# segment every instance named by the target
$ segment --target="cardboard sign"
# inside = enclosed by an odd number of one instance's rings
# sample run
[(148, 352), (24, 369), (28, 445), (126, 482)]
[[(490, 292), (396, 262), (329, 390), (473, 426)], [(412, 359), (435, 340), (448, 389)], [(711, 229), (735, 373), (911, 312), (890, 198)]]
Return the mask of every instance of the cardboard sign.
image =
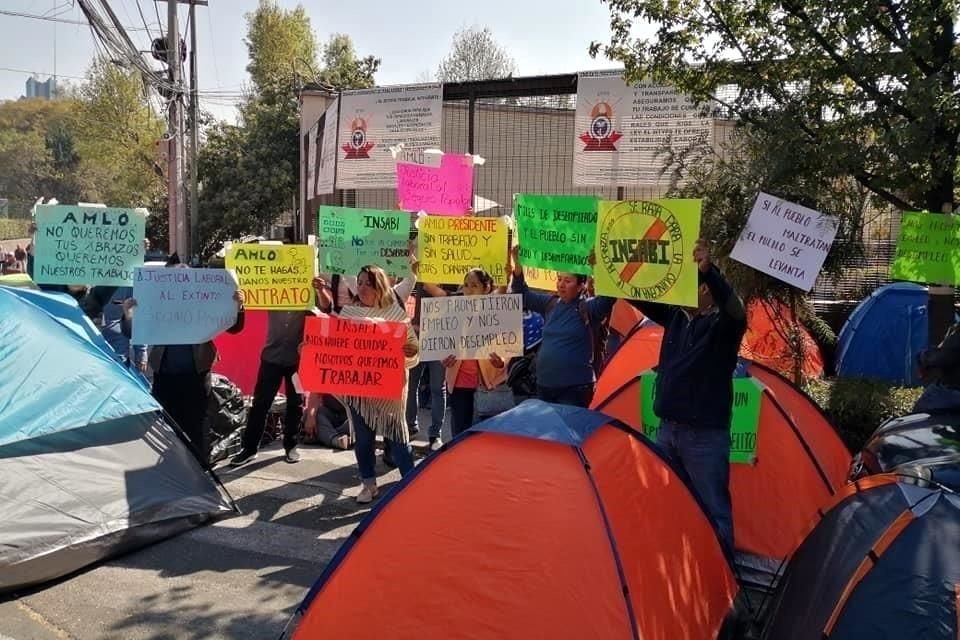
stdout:
[(323, 273), (354, 275), (365, 265), (374, 265), (383, 268), (389, 276), (404, 277), (410, 273), (409, 256), (410, 215), (404, 212), (320, 206), (318, 215), (320, 268)]
[(938, 285), (960, 285), (960, 263), (957, 259), (960, 254), (960, 218), (952, 215), (923, 212), (903, 213), (896, 252), (891, 268), (891, 279)]
[(462, 215), (472, 208), (473, 192), (473, 158), (464, 155), (444, 154), (439, 167), (408, 163), (397, 163), (397, 195), (400, 208), (412, 212), (422, 211), (435, 215)]
[(134, 270), (133, 298), (138, 302), (134, 312), (132, 343), (147, 345), (175, 345), (200, 344), (210, 340), (236, 323), (238, 304), (233, 297), (238, 287), (235, 275), (224, 269), (206, 269), (151, 267), (140, 267)]
[(134, 268), (144, 264), (145, 213), (131, 209), (58, 205), (41, 205), (36, 207), (36, 231), (34, 281), (39, 284), (127, 286), (133, 284)]
[(531, 288), (544, 291), (555, 292), (557, 287), (557, 282), (558, 272), (551, 270), (524, 266), (523, 269), (525, 283)]
[(304, 341), (298, 372), (305, 391), (347, 396), (400, 399), (407, 377), (403, 347), (406, 341), (407, 331), (405, 323), (374, 320), (345, 319), (332, 316), (307, 317), (305, 324)]
[(492, 276), (497, 284), (506, 284), (507, 278), (508, 227), (504, 220), (498, 218), (425, 216), (420, 218), (419, 227), (420, 264), (419, 273), (420, 281), (438, 284), (462, 284), (465, 274), (473, 268), (482, 268)]
[(601, 201), (598, 206), (599, 217), (595, 251), (594, 286), (597, 295), (656, 302), (693, 307), (697, 306), (698, 272), (693, 253), (700, 231), (701, 200), (668, 199), (653, 201)]
[(245, 307), (251, 309), (298, 310), (312, 309), (314, 305), (314, 292), (312, 284), (314, 273), (314, 249), (307, 245), (233, 244), (227, 252), (225, 263), (227, 268), (235, 271), (245, 295)]
[(522, 265), (586, 275), (593, 272), (588, 257), (595, 242), (597, 223), (597, 207), (598, 199), (592, 196), (548, 196), (528, 194), (520, 194), (516, 197), (514, 211), (519, 235), (519, 258)]
[(811, 290), (829, 252), (838, 229), (838, 223), (836, 219), (809, 208), (789, 202), (761, 192), (758, 196), (746, 224), (730, 257), (748, 266), (806, 292)]
[[(731, 445), (730, 452), (730, 463), (752, 464), (755, 460), (757, 451), (757, 437), (763, 389), (753, 378), (734, 378), (733, 383), (733, 396), (734, 402), (730, 430)], [(644, 435), (656, 443), (661, 419), (653, 411), (657, 373), (649, 372), (641, 375), (641, 413)]]
[(523, 356), (523, 325), (522, 296), (518, 294), (467, 296), (451, 296), (436, 298), (422, 298), (420, 312), (420, 362), (441, 361), (452, 355), (459, 359), (484, 359), (495, 353), (505, 361), (512, 357)]

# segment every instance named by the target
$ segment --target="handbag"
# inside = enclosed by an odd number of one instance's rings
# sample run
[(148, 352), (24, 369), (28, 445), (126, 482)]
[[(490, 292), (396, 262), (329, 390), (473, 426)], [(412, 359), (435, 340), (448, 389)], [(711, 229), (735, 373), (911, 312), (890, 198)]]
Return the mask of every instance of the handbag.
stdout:
[(511, 409), (515, 406), (515, 400), (513, 391), (508, 384), (504, 383), (492, 389), (481, 386), (476, 389), (474, 397), (474, 411), (475, 419), (479, 420), (495, 416)]

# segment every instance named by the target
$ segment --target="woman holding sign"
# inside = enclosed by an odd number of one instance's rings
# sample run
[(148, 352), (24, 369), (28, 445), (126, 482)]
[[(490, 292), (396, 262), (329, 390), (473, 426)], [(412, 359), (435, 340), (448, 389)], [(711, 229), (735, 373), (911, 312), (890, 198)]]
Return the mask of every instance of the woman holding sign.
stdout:
[[(347, 415), (355, 441), (355, 453), (363, 486), (357, 498), (362, 505), (371, 502), (379, 495), (375, 472), (376, 458), (375, 453), (376, 435), (382, 436), (403, 476), (407, 475), (414, 467), (405, 418), (407, 388), (405, 384), (399, 397), (386, 399), (344, 395), (336, 397), (347, 410)], [(357, 292), (354, 303), (343, 307), (338, 316), (347, 319), (377, 319), (405, 323), (407, 334), (403, 349), (406, 370), (417, 364), (419, 349), (417, 337), (410, 326), (405, 308), (398, 303), (385, 272), (380, 267), (368, 265), (361, 268), (357, 278)], [(329, 288), (322, 287), (321, 310), (328, 312), (334, 310)]]

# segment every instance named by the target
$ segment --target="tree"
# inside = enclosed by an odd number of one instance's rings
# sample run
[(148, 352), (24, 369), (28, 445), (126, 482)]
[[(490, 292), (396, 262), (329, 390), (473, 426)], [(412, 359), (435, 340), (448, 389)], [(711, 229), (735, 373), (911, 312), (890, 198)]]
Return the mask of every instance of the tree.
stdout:
[(309, 18), (302, 4), (291, 10), (281, 8), (275, 0), (261, 0), (255, 12), (246, 15), (248, 30), (246, 41), (249, 54), (248, 69), (256, 94), (289, 91), (290, 87), (297, 84), (296, 79), (315, 76), (317, 57), (317, 47)]
[(435, 77), (442, 82), (457, 82), (493, 79), (510, 77), (516, 72), (515, 60), (495, 40), (489, 27), (481, 29), (476, 26), (459, 30), (454, 36), (450, 52), (439, 66)]
[[(866, 4), (852, 0), (754, 0), (739, 3), (702, 0), (680, 3), (657, 0), (610, 0), (612, 36), (608, 45), (592, 44), (591, 54), (602, 53), (624, 64), (628, 81), (650, 78), (671, 84), (703, 104), (713, 103), (746, 126), (764, 133), (769, 152), (780, 157), (790, 155), (835, 181), (855, 180), (877, 199), (901, 209), (938, 211), (954, 202), (960, 142), (960, 95), (955, 27), (956, 2), (896, 2), (889, 0)], [(648, 37), (635, 37), (631, 31), (637, 22), (651, 22), (655, 31)], [(931, 339), (937, 341), (945, 328), (940, 321), (932, 327)]]
[(325, 46), (323, 56), (324, 67), (316, 77), (316, 81), (329, 86), (334, 89), (344, 89), (367, 88), (375, 85), (375, 75), (379, 68), (382, 60), (373, 56), (358, 58), (352, 41), (348, 35), (342, 34), (333, 34)]

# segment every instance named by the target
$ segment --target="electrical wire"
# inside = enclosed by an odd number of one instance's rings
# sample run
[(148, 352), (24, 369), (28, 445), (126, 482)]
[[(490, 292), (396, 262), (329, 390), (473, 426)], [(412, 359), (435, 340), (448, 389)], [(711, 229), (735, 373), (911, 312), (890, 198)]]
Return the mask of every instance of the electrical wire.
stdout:
[[(61, 23), (78, 25), (82, 26), (86, 26), (90, 23), (84, 21), (54, 16), (46, 16), (35, 14), (26, 13), (7, 10), (0, 10), (0, 15), (6, 15), (16, 17)], [(133, 31), (145, 31), (147, 30), (139, 27), (124, 27), (128, 30)]]
[[(0, 71), (19, 73), (33, 74), (49, 76), (53, 76), (53, 74), (49, 72), (39, 70), (17, 69), (16, 68), (0, 67)], [(85, 80), (85, 77), (69, 75), (57, 72), (56, 76), (70, 79)]]
[(134, 0), (139, 14), (146, 30), (149, 38), (153, 41), (153, 36), (148, 24), (139, 0)]

